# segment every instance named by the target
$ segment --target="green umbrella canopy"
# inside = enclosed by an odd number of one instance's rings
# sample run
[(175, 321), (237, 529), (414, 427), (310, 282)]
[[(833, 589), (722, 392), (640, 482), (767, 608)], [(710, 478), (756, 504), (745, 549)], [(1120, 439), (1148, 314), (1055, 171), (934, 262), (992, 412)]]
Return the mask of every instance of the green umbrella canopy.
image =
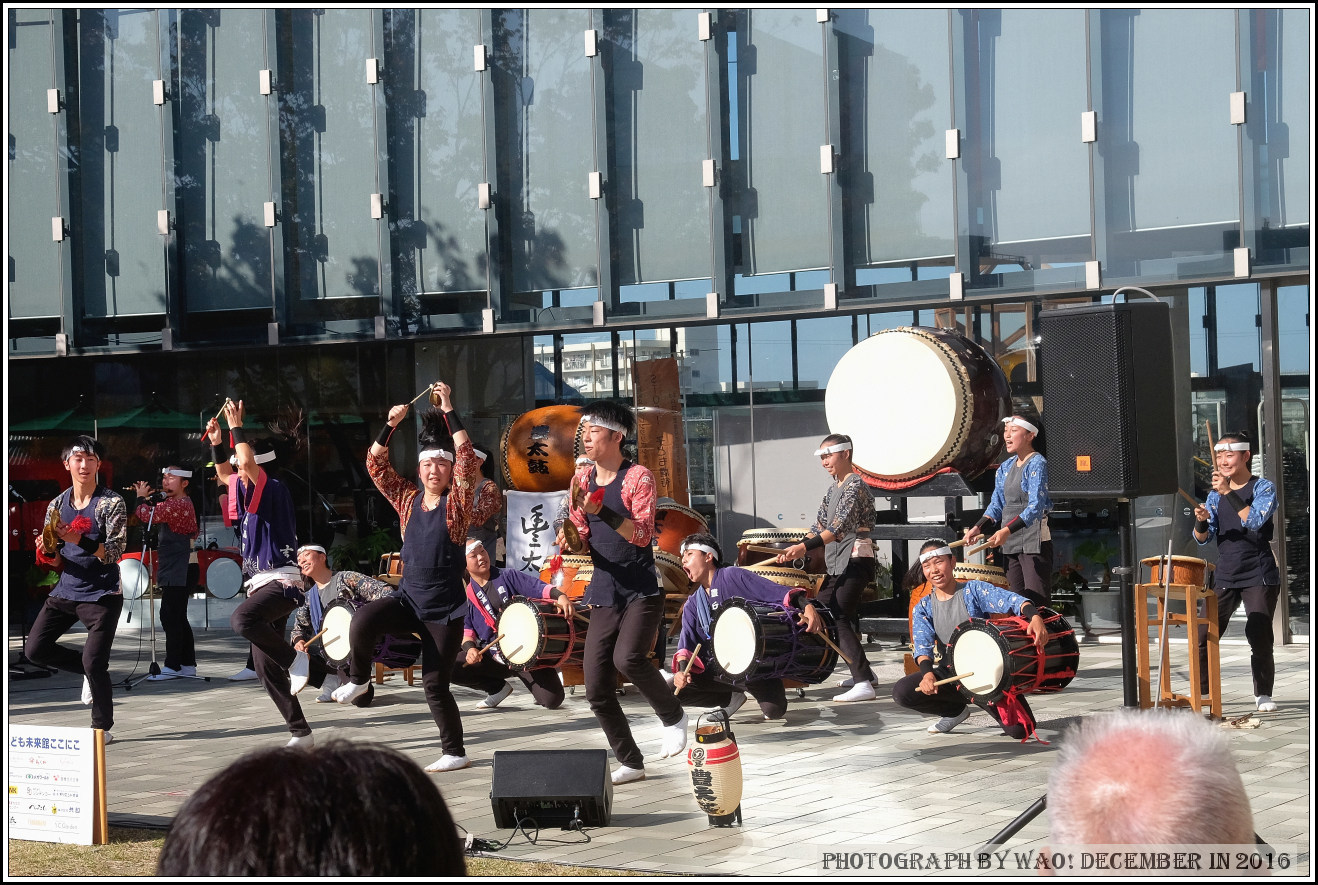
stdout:
[(92, 433), (96, 428), (96, 422), (91, 410), (80, 402), (77, 406), (56, 414), (10, 424), (8, 430), (12, 433)]
[(99, 425), (103, 429), (125, 428), (142, 429), (167, 429), (190, 430), (198, 429), (200, 422), (199, 416), (183, 413), (163, 406), (153, 398), (145, 404), (102, 420)]

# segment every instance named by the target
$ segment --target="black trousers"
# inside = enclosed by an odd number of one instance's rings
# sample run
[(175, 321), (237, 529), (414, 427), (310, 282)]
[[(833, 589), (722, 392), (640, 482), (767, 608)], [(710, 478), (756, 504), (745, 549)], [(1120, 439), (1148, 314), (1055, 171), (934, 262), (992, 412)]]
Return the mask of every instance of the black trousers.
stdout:
[(177, 670), (184, 666), (196, 666), (194, 634), (188, 620), (188, 604), (193, 587), (160, 587), (160, 597), (159, 619), (165, 635), (165, 666)]
[(591, 608), (583, 665), (587, 699), (619, 763), (634, 769), (643, 769), (643, 755), (633, 738), (629, 724), (616, 695), (616, 674), (620, 673), (635, 685), (666, 727), (681, 721), (683, 708), (650, 658), (662, 619), (664, 602), (662, 594), (636, 598), (624, 607), (596, 606)]
[[(1243, 602), (1247, 616), (1245, 631), (1251, 652), (1251, 669), (1254, 694), (1271, 696), (1275, 682), (1274, 641), (1273, 620), (1280, 593), (1280, 585), (1267, 585), (1242, 588), (1215, 588), (1218, 601), (1218, 616), (1219, 636), (1225, 633), (1232, 617)], [(1208, 691), (1207, 650), (1207, 627), (1199, 629), (1198, 642), (1202, 693)]]
[(508, 678), (515, 675), (531, 693), (536, 704), (549, 709), (557, 709), (564, 702), (565, 692), (557, 670), (548, 668), (514, 670), (496, 659), (487, 651), (476, 665), (466, 665), (466, 651), (458, 650), (451, 677), (452, 683), (479, 690), (492, 694), (502, 690)]
[(857, 614), (861, 596), (867, 584), (874, 577), (875, 563), (874, 558), (853, 558), (841, 575), (827, 575), (815, 602), (828, 607), (836, 621), (839, 647), (851, 661), (850, 672), (853, 680), (857, 683), (864, 681), (872, 682), (876, 680), (859, 638)]
[(1045, 606), (1050, 603), (1053, 556), (1053, 544), (1050, 540), (1041, 542), (1039, 553), (1000, 554), (1003, 569), (1006, 573), (1009, 587), (1014, 592), (1027, 598), (1037, 606)]
[[(927, 695), (917, 690), (924, 674), (917, 672), (903, 677), (893, 684), (892, 698), (900, 706), (929, 715), (948, 717), (959, 715), (969, 705), (952, 682), (938, 687), (935, 695)], [(1005, 734), (1019, 740), (1027, 736), (1026, 728), (1018, 723), (1003, 729)], [(975, 704), (987, 712), (1001, 725), (1001, 717), (996, 704), (979, 702)], [(1018, 700), (1031, 720), (1035, 718), (1024, 696), (1018, 696)], [(937, 680), (953, 674), (936, 672)]]
[(349, 632), (351, 650), (348, 670), (354, 684), (368, 684), (371, 674), (375, 647), (384, 635), (418, 634), (422, 643), (421, 661), (424, 693), (433, 718), (439, 730), (444, 755), (465, 756), (461, 718), (457, 703), (450, 689), (450, 681), (454, 660), (462, 644), (463, 624), (461, 617), (441, 622), (422, 621), (400, 597), (388, 596), (369, 603), (357, 610), (353, 616)]
[[(678, 695), (679, 700), (692, 707), (725, 707), (730, 701), (735, 688), (717, 681), (707, 671), (693, 672), (689, 673), (690, 681)], [(775, 720), (784, 717), (787, 706), (786, 688), (780, 678), (748, 682), (746, 689), (758, 703), (766, 719)]]
[[(31, 628), (24, 651), (27, 658), (35, 663), (86, 676), (92, 691), (92, 727), (107, 730), (113, 727), (112, 684), (109, 674), (109, 663), (112, 645), (123, 604), (122, 594), (105, 594), (93, 602), (81, 602), (48, 595)], [(87, 629), (87, 636), (81, 652), (58, 644), (58, 640), (78, 621)]]
[[(286, 638), (285, 630), (289, 615), (298, 607), (297, 601), (288, 597), (278, 585), (268, 585), (258, 589), (237, 608), (231, 617), (231, 628), (250, 642), (254, 668), (267, 692), (294, 736), (305, 736), (311, 733), (297, 697), (292, 695), (288, 670), (296, 659), (296, 652)], [(310, 659), (311, 678), (318, 682), (323, 680), (326, 667), (318, 657), (313, 655)]]

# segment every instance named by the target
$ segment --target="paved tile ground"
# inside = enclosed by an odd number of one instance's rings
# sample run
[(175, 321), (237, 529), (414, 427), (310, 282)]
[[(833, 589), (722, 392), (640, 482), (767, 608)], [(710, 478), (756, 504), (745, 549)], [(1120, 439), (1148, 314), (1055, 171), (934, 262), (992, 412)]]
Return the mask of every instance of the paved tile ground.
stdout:
[[(1043, 793), (1060, 730), (1085, 716), (1122, 704), (1120, 646), (1110, 643), (1084, 643), (1080, 676), (1062, 693), (1031, 699), (1047, 744), (1020, 744), (1001, 735), (984, 713), (976, 713), (952, 735), (929, 736), (926, 719), (898, 709), (886, 694), (901, 669), (902, 652), (888, 644), (867, 647), (881, 683), (880, 700), (843, 706), (830, 703), (836, 688), (815, 685), (793, 700), (785, 721), (762, 723), (752, 701), (733, 720), (745, 769), (744, 825), (713, 829), (695, 804), (685, 761), (649, 759), (646, 781), (616, 789), (612, 825), (591, 831), (589, 844), (577, 834), (548, 829), (534, 846), (518, 835), (502, 853), (504, 857), (667, 873), (785, 875), (821, 874), (823, 853), (875, 851), (898, 842), (922, 851), (969, 852), (994, 835)], [(129, 692), (116, 688), (116, 742), (107, 749), (111, 823), (164, 826), (198, 785), (250, 749), (283, 745), (287, 735), (272, 704), (256, 682), (230, 683), (224, 678), (241, 667), (246, 647), (212, 618), (212, 629), (198, 634), (199, 670), (213, 681), (143, 682)], [(1277, 649), (1280, 711), (1262, 717), (1262, 728), (1228, 733), (1252, 802), (1257, 832), (1274, 845), (1291, 844), (1301, 853), (1293, 872), (1307, 876), (1310, 869), (1312, 716), (1308, 644)], [(489, 801), (493, 752), (500, 749), (604, 748), (603, 737), (579, 688), (558, 712), (539, 709), (520, 686), (497, 711), (476, 712), (479, 694), (458, 688), (472, 768), (435, 777), (461, 826), (479, 837), (502, 841), (513, 831), (495, 829)], [(383, 742), (425, 765), (440, 755), (438, 736), (420, 689), (392, 678), (368, 710), (305, 702), (318, 741), (336, 737)], [(80, 680), (68, 674), (9, 684), (8, 721), (86, 727), (89, 713), (79, 702)], [(1222, 653), (1227, 718), (1251, 710), (1247, 646), (1225, 642)], [(135, 632), (124, 631), (116, 641), (111, 673), (117, 681), (144, 670), (151, 653)], [(633, 689), (621, 699), (644, 751), (658, 753), (658, 722)], [(1047, 813), (1032, 821), (1008, 845), (1013, 849), (1039, 848), (1047, 838)], [(1183, 690), (1187, 677), (1183, 667), (1174, 676)], [(10, 661), (21, 641), (10, 636)]]

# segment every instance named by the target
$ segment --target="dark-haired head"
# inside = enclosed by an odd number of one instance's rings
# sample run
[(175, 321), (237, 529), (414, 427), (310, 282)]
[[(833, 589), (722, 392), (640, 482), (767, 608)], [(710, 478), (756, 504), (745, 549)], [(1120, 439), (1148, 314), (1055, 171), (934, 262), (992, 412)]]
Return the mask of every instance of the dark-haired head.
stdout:
[(707, 532), (697, 532), (689, 535), (682, 541), (681, 549), (684, 554), (691, 545), (698, 545), (711, 548), (714, 552), (715, 560), (715, 564), (722, 562), (722, 554), (721, 547), (713, 535)]
[(105, 454), (104, 446), (96, 439), (87, 435), (80, 435), (71, 439), (63, 449), (61, 461), (67, 461), (74, 453), (81, 452), (94, 457), (98, 460), (104, 460)]
[(418, 435), (418, 450), (435, 449), (441, 449), (451, 453), (455, 451), (453, 438), (448, 429), (447, 423), (441, 410), (432, 408), (421, 414), (421, 425)]
[(619, 428), (624, 437), (629, 437), (634, 434), (636, 425), (634, 416), (631, 409), (618, 403), (607, 400), (600, 400), (587, 404), (582, 410), (583, 419), (589, 423), (614, 425)]
[(159, 860), (158, 875), (178, 877), (221, 876), (305, 877), (312, 876), (364, 877), (463, 876), (466, 872), (463, 849), (453, 820), (435, 784), (412, 760), (385, 746), (333, 741), (310, 750), (289, 747), (255, 752), (241, 758), (203, 784), (181, 808), (167, 836)]

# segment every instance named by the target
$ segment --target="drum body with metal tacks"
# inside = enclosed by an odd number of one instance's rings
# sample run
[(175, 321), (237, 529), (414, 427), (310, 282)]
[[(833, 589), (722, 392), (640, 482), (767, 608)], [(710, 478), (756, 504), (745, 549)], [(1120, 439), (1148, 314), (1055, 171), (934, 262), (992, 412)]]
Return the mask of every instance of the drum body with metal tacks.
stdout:
[[(751, 546), (785, 549), (796, 544), (809, 532), (808, 528), (788, 528), (776, 529), (751, 529), (744, 532), (737, 545), (738, 551), (736, 565), (745, 566), (773, 563), (773, 554), (749, 550)], [(827, 574), (824, 547), (807, 552), (803, 567), (804, 571), (813, 574)]]
[[(795, 680), (807, 684), (817, 684), (827, 679), (837, 663), (837, 654), (820, 636), (806, 632), (805, 627), (797, 623), (802, 613), (783, 606), (736, 598), (726, 601), (715, 611), (711, 627), (714, 662), (712, 668), (715, 678), (722, 682), (741, 687), (753, 682), (771, 679)], [(830, 612), (818, 609), (830, 639), (836, 641), (836, 626)]]
[(821, 574), (814, 574), (794, 568), (788, 565), (765, 564), (738, 567), (789, 588), (800, 588), (806, 590), (808, 597), (816, 597), (826, 575)]
[[(1205, 560), (1193, 557), (1174, 555), (1171, 558), (1170, 579), (1168, 583), (1195, 586), (1205, 586), (1209, 572), (1215, 569), (1215, 565), (1209, 563)], [(1163, 580), (1163, 568), (1167, 556), (1157, 556), (1141, 559), (1141, 564), (1151, 569), (1150, 583), (1161, 584)]]
[[(337, 668), (347, 667), (351, 654), (350, 629), (356, 606), (346, 599), (336, 599), (325, 607), (321, 627), (324, 632), (321, 638), (322, 653), (328, 663)], [(372, 661), (393, 669), (400, 669), (413, 666), (421, 654), (422, 642), (414, 636), (384, 635), (377, 644), (372, 657)]]
[(1061, 691), (1075, 677), (1078, 665), (1079, 646), (1072, 628), (1060, 614), (1047, 608), (1039, 608), (1049, 635), (1041, 654), (1026, 628), (1029, 622), (1016, 615), (994, 615), (991, 619), (973, 618), (957, 627), (948, 644), (951, 672), (958, 675), (972, 673), (957, 684), (962, 695), (974, 702), (995, 702), (1010, 690), (1023, 694)]
[(954, 578), (956, 582), (961, 583), (973, 580), (985, 582), (1009, 590), (1009, 585), (1005, 571), (996, 565), (958, 562), (954, 568)]
[(708, 523), (700, 514), (690, 508), (674, 502), (661, 502), (656, 505), (655, 519), (654, 546), (676, 556), (681, 556), (681, 545), (687, 536), (700, 532), (708, 532)]
[(830, 378), (826, 392), (826, 415), (831, 432), (848, 434), (854, 442), (853, 465), (869, 485), (888, 489), (894, 483), (914, 484), (948, 467), (971, 479), (998, 461), (1003, 445), (1001, 422), (1012, 410), (1007, 379), (999, 366), (979, 344), (954, 331), (923, 327), (904, 327), (879, 332), (851, 348), (839, 361)]
[(198, 551), (199, 580), (206, 588), (212, 596), (218, 599), (230, 599), (236, 597), (242, 590), (244, 581), (242, 573), (241, 558), (237, 553), (222, 549), (216, 550), (207, 549)]
[(550, 492), (568, 489), (576, 469), (576, 460), (582, 453), (582, 439), (581, 408), (576, 406), (556, 405), (535, 409), (521, 414), (505, 431), (501, 439), (501, 456), (504, 478), (508, 487), (518, 491)]
[(142, 553), (125, 553), (119, 562), (120, 586), (123, 597), (128, 600), (140, 599), (148, 593), (152, 578), (151, 574), (142, 561)]
[(500, 637), (497, 647), (503, 660), (514, 670), (529, 670), (549, 667), (556, 668), (572, 663), (580, 666), (584, 653), (587, 623), (572, 617), (565, 618), (553, 602), (516, 597), (500, 613), (495, 634)]

